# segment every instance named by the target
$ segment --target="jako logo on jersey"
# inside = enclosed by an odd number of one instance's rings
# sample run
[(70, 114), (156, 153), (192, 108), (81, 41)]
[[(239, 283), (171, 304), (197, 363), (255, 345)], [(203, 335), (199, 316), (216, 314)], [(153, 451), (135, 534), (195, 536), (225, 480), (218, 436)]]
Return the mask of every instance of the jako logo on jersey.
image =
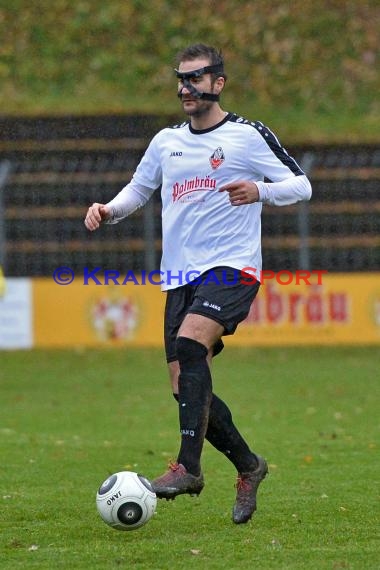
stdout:
[(181, 151), (173, 151), (170, 153), (170, 157), (178, 157), (183, 155), (183, 152)]
[(215, 170), (216, 169), (224, 162), (225, 158), (223, 150), (221, 147), (218, 147), (211, 156), (209, 160), (212, 168)]
[(185, 195), (197, 191), (211, 191), (216, 189), (216, 180), (211, 178), (208, 176), (201, 178), (197, 176), (194, 178), (189, 180), (185, 179), (183, 183), (179, 184), (177, 181), (173, 186), (173, 190), (172, 195), (173, 202), (177, 201)]

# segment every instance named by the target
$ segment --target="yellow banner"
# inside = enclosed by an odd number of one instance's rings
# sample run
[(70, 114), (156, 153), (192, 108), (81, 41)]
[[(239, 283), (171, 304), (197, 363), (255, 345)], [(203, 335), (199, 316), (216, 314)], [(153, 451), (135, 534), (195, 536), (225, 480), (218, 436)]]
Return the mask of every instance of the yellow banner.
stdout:
[(165, 297), (158, 286), (129, 284), (125, 286), (109, 285), (83, 284), (79, 278), (69, 285), (58, 285), (51, 279), (39, 278), (33, 280), (34, 314), (34, 332), (35, 346), (46, 347), (85, 346), (121, 346), (125, 345), (138, 346), (162, 346), (162, 319)]
[[(226, 343), (239, 346), (359, 344), (380, 344), (380, 274), (333, 274), (320, 276), (308, 286), (302, 279), (298, 285), (295, 279), (269, 278), (261, 288), (248, 317), (239, 327), (234, 336), (226, 338)], [(69, 285), (58, 285), (50, 278), (33, 279), (34, 347), (88, 346), (163, 346), (163, 316), (165, 297), (159, 286), (151, 284), (137, 285), (130, 283), (126, 285), (97, 285), (92, 282), (85, 286), (79, 278)]]
[(296, 284), (296, 278), (288, 285), (281, 284), (275, 279), (268, 280), (261, 288), (248, 317), (239, 327), (237, 336), (227, 340), (234, 345), (297, 345), (372, 344), (380, 344), (380, 274), (327, 274), (311, 280), (312, 285)]

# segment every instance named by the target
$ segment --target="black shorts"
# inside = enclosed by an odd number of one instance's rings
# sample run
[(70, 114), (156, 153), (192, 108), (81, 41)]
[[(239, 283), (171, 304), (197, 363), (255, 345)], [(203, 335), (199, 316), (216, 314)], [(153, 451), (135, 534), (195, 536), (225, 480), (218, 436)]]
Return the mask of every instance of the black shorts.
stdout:
[[(194, 281), (183, 286), (167, 291), (164, 321), (165, 350), (167, 362), (172, 362), (177, 360), (175, 347), (178, 331), (186, 315), (192, 313), (203, 315), (221, 324), (224, 328), (224, 335), (233, 335), (239, 323), (247, 317), (252, 303), (260, 287), (260, 282), (245, 284), (241, 283), (241, 271), (228, 267), (217, 267), (207, 271)], [(223, 350), (223, 342), (220, 338), (214, 346), (214, 356)]]

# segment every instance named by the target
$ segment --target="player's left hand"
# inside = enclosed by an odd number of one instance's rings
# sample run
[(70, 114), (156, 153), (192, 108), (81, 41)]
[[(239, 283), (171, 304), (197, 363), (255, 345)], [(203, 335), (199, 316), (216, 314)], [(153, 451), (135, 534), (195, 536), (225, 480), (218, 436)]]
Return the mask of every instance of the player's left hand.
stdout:
[(219, 192), (228, 192), (231, 205), (236, 206), (245, 205), (257, 202), (260, 198), (258, 188), (254, 182), (250, 181), (237, 181), (235, 182), (229, 183), (219, 188)]

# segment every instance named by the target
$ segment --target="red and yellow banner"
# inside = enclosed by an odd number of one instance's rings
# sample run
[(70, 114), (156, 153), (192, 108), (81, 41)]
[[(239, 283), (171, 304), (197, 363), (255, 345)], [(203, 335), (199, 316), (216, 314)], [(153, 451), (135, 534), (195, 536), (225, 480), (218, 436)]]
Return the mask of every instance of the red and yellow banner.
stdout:
[[(380, 274), (329, 274), (323, 276), (319, 285), (316, 279), (310, 286), (303, 282), (284, 285), (274, 279), (269, 280), (262, 286), (247, 318), (239, 327), (235, 335), (226, 339), (227, 344), (241, 346), (359, 344), (380, 344)], [(132, 283), (123, 286), (90, 284), (85, 285), (78, 280), (66, 286), (58, 285), (51, 279), (32, 279), (33, 305), (33, 345), (39, 347), (88, 346), (162, 346), (163, 315), (165, 296), (158, 286), (152, 284), (136, 285)]]
[(279, 285), (276, 280), (268, 281), (261, 289), (245, 322), (240, 325), (238, 335), (231, 339), (231, 344), (243, 345), (250, 344), (259, 346), (268, 345), (308, 345), (317, 344), (321, 345), (346, 344), (380, 344), (380, 274), (333, 274), (323, 276), (321, 284), (303, 285)]
[(162, 319), (165, 297), (158, 286), (129, 284), (125, 286), (89, 284), (85, 285), (78, 280), (66, 286), (58, 285), (51, 279), (33, 279), (34, 329), (34, 346), (45, 347), (86, 346), (120, 346), (124, 345), (139, 346), (160, 346), (162, 342)]

